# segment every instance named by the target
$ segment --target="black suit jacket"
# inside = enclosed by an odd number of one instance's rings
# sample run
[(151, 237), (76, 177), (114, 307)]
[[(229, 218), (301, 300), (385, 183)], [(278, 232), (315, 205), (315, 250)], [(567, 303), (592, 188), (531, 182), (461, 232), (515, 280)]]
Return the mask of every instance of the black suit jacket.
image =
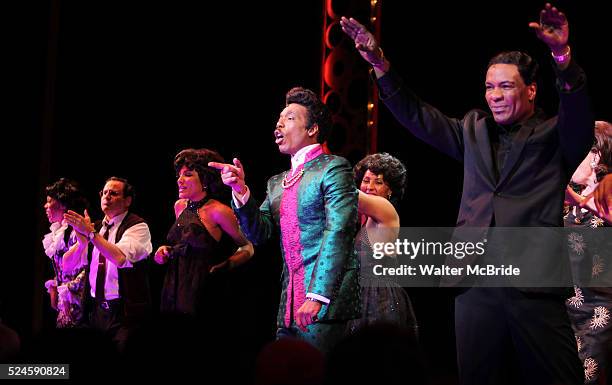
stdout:
[(563, 210), (564, 190), (574, 171), (587, 154), (593, 143), (594, 121), (586, 88), (585, 75), (573, 61), (566, 70), (558, 73), (560, 79), (572, 79), (576, 85), (571, 91), (565, 91), (558, 85), (560, 103), (558, 116), (547, 119), (539, 112), (522, 124), (514, 139), (498, 179), (495, 171), (488, 129), (495, 129), (495, 123), (490, 114), (479, 110), (471, 110), (461, 119), (450, 118), (420, 99), (404, 86), (398, 75), (391, 71), (378, 80), (382, 100), (400, 123), (414, 135), (444, 153), (462, 162), (464, 167), (463, 190), (457, 226), (488, 227), (493, 223), (501, 227), (550, 226), (563, 226)]
[(591, 111), (582, 70), (575, 63), (562, 74), (582, 78), (581, 84), (570, 91), (559, 90), (560, 103), (558, 116), (546, 120), (541, 114), (537, 114), (524, 123), (517, 134), (500, 174), (499, 179), (495, 178), (491, 147), (488, 131), (490, 125), (495, 124), (490, 114), (479, 110), (471, 110), (461, 119), (449, 118), (433, 107), (422, 101), (403, 85), (401, 79), (392, 71), (379, 80), (382, 100), (401, 124), (417, 137), (446, 154), (462, 162), (464, 166), (463, 191), (457, 226), (485, 227), (490, 225), (494, 215), (496, 226), (563, 226), (562, 213), (565, 187), (574, 171), (587, 154), (593, 143), (594, 120)]

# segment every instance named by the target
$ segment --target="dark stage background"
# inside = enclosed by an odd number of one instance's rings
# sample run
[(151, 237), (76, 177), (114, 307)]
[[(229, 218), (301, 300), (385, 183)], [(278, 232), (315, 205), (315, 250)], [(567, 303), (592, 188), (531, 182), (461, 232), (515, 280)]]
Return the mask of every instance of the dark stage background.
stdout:
[[(4, 241), (3, 286), (0, 313), (2, 321), (18, 331), (26, 343), (33, 335), (54, 325), (43, 283), (51, 274), (40, 240), (49, 227), (43, 212), (44, 186), (62, 176), (79, 180), (92, 202), (92, 216), (100, 217), (97, 192), (111, 174), (129, 178), (138, 193), (132, 210), (149, 220), (155, 250), (161, 244), (172, 221), (176, 187), (172, 160), (178, 150), (188, 147), (216, 149), (227, 159), (238, 156), (245, 166), (247, 181), (256, 198), (262, 199), (267, 178), (289, 167), (289, 159), (279, 154), (271, 136), (287, 90), (297, 84), (319, 91), (321, 80), (323, 2), (306, 0), (286, 2), (58, 2), (33, 1), (16, 3), (2, 13), (15, 24), (10, 35), (7, 55), (15, 65), (8, 74), (10, 106), (3, 149), (5, 206), (11, 219)], [(484, 75), (489, 57), (502, 50), (526, 49), (539, 59), (543, 77), (538, 93), (539, 105), (553, 114), (557, 105), (548, 51), (526, 25), (537, 18), (543, 3), (534, 1), (490, 2), (484, 6), (469, 2), (410, 2), (382, 1), (382, 45), (387, 56), (417, 94), (450, 116), (461, 117), (469, 108), (484, 107)], [(402, 158), (408, 169), (408, 188), (401, 211), (402, 226), (454, 226), (461, 190), (461, 166), (404, 133), (381, 104), (378, 149)], [(569, 16), (573, 56), (587, 72), (597, 119), (611, 120), (609, 62), (600, 57), (609, 50), (610, 30), (605, 28), (605, 13), (593, 2), (565, 1), (556, 3)], [(273, 337), (281, 263), (276, 242), (258, 249), (255, 258), (239, 272), (236, 289), (245, 293), (236, 305), (244, 307), (255, 345)], [(408, 288), (419, 320), (422, 345), (439, 379), (453, 379), (455, 369), (452, 290)], [(163, 269), (153, 268), (153, 294), (157, 297)]]

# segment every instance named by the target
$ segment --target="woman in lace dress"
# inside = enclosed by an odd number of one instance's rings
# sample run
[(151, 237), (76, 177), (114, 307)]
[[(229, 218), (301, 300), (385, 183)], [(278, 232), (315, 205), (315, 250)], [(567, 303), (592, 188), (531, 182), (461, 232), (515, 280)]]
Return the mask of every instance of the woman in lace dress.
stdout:
[(46, 255), (50, 258), (54, 273), (54, 278), (46, 282), (45, 286), (50, 295), (51, 305), (58, 312), (56, 323), (57, 328), (66, 328), (79, 326), (83, 320), (83, 294), (86, 274), (88, 246), (87, 239), (71, 229), (64, 219), (64, 213), (70, 210), (82, 213), (86, 207), (86, 201), (75, 182), (63, 178), (46, 187), (46, 201), (44, 207), (48, 219), (51, 224), (49, 233), (45, 235), (42, 242)]

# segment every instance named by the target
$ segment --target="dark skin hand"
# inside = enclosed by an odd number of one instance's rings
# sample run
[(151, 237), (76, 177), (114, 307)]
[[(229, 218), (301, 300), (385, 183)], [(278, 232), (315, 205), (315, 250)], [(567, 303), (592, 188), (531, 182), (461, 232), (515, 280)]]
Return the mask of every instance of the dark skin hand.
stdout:
[(549, 3), (548, 2), (540, 13), (540, 22), (530, 22), (528, 26), (535, 30), (536, 36), (548, 46), (555, 55), (560, 55), (564, 53), (568, 44), (569, 32), (569, 27), (567, 19), (564, 13), (560, 11)]

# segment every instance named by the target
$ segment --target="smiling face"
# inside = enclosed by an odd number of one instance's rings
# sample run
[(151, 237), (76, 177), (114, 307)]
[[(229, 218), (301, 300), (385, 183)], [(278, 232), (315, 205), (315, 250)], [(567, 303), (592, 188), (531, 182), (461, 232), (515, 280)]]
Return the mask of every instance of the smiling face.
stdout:
[(495, 64), (490, 66), (487, 72), (485, 87), (486, 87), (485, 98), (495, 120), (498, 124), (507, 125), (521, 122), (530, 117), (535, 112), (535, 105), (534, 101), (536, 93), (536, 87), (535, 83), (526, 86), (521, 77), (517, 66), (513, 64)]
[(369, 170), (367, 170), (364, 175), (361, 182), (360, 186), (360, 190), (366, 194), (379, 196), (384, 198), (389, 199), (392, 192), (388, 184), (384, 181), (384, 177), (382, 173), (377, 175), (373, 173)]
[(178, 188), (178, 194), (180, 199), (188, 199), (194, 201), (198, 201), (204, 198), (205, 194), (206, 194), (204, 190), (198, 173), (194, 170), (187, 168), (187, 166), (184, 166), (179, 170), (177, 182)]
[(64, 212), (66, 212), (66, 208), (57, 200), (49, 196), (46, 197), (46, 202), (44, 206), (45, 212), (50, 223), (60, 222), (62, 221)]
[(308, 128), (308, 112), (307, 108), (299, 104), (293, 103), (288, 105), (281, 113), (274, 132), (275, 137), (275, 141), (278, 146), (281, 153), (286, 154), (293, 155), (305, 146), (317, 143), (318, 126), (315, 124)]

